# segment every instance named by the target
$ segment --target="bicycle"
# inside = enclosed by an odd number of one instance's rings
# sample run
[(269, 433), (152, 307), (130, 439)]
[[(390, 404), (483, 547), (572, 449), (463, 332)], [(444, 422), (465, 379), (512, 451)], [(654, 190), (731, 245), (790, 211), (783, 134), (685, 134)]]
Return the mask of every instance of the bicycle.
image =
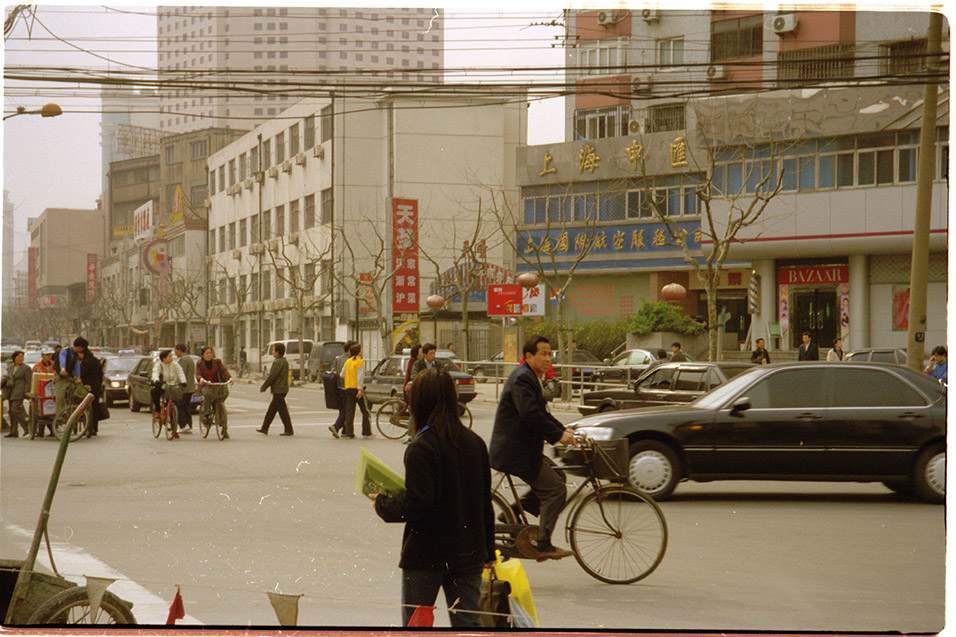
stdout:
[[(53, 428), (54, 434), (58, 440), (62, 438), (66, 431), (69, 418), (82, 399), (77, 396), (77, 390), (80, 385), (72, 381), (65, 387), (62, 406), (53, 418)], [(80, 415), (70, 435), (70, 441), (74, 442), (85, 436), (89, 423), (89, 415), (85, 409)], [(39, 431), (40, 423), (39, 418), (30, 430), (31, 440)], [(88, 387), (84, 387), (89, 394)]]
[[(627, 484), (627, 439), (599, 443), (585, 436), (578, 436), (582, 465), (555, 466), (557, 470), (585, 476), (584, 482), (574, 486), (561, 511), (570, 508), (565, 522), (565, 533), (576, 561), (591, 576), (603, 582), (614, 584), (629, 584), (645, 578), (655, 570), (662, 560), (667, 547), (668, 533), (664, 515), (655, 501)], [(530, 540), (537, 532), (537, 525), (530, 525), (517, 493), (511, 474), (501, 474), (492, 491), (492, 504), (498, 522), (495, 526), (496, 544), (503, 556), (534, 559), (538, 555)], [(506, 478), (515, 503), (511, 505), (499, 490)]]
[(152, 424), (152, 431), (154, 438), (159, 438), (160, 434), (165, 430), (167, 439), (171, 440), (178, 436), (176, 429), (178, 422), (178, 401), (182, 396), (178, 386), (163, 385), (164, 392), (160, 400), (160, 411), (153, 415)]
[[(227, 412), (224, 405), (225, 398), (228, 397), (228, 388), (229, 382), (217, 382), (203, 381), (203, 387), (209, 386), (213, 389), (208, 393), (208, 397), (212, 402), (212, 407), (207, 414), (204, 410), (200, 416), (200, 431), (202, 438), (206, 438), (213, 426), (215, 427), (216, 435), (219, 440), (223, 440), (227, 424)], [(207, 397), (203, 396), (203, 402)]]
[[(383, 436), (390, 439), (402, 439), (408, 435), (408, 427), (410, 416), (410, 408), (403, 398), (393, 397), (384, 402), (376, 412), (376, 427)], [(459, 402), (459, 415), (463, 425), (472, 428), (473, 418), (467, 404)]]

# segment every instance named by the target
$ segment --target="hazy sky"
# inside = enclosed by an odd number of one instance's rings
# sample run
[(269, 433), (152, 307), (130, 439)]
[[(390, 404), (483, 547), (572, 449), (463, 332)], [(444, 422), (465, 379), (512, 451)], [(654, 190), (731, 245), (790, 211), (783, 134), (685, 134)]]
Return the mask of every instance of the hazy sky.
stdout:
[[(101, 158), (99, 142), (100, 102), (87, 91), (77, 91), (77, 85), (31, 83), (27, 92), (10, 82), (4, 82), (4, 114), (10, 114), (20, 105), (32, 110), (52, 101), (62, 106), (65, 114), (52, 119), (27, 114), (11, 118), (3, 124), (3, 188), (7, 190), (16, 210), (17, 261), (27, 245), (26, 220), (49, 207), (93, 208), (101, 192)], [(143, 13), (154, 13), (155, 6), (108, 6), (122, 11), (110, 11), (102, 5), (61, 4), (36, 6), (38, 22), (17, 24), (12, 38), (5, 43), (5, 65), (62, 66), (107, 69), (109, 62), (52, 39), (44, 27), (63, 40), (122, 63), (156, 67), (156, 17), (120, 12), (126, 10)], [(544, 22), (561, 16), (561, 9), (530, 5), (501, 14), (502, 6), (497, 4), (484, 13), (473, 7), (446, 9), (445, 62), (446, 67), (474, 66), (479, 67), (559, 66), (563, 64), (562, 48), (549, 46), (564, 29), (545, 26), (529, 26), (530, 21)], [(562, 140), (563, 133), (563, 98), (532, 103), (529, 112), (529, 143), (536, 144)], [(322, 6), (386, 6), (381, 3), (334, 2)], [(131, 37), (154, 39), (146, 42), (121, 41)], [(232, 6), (249, 4), (241, 1), (226, 3)], [(427, 6), (418, 2), (407, 6)], [(30, 41), (12, 39), (31, 37)]]

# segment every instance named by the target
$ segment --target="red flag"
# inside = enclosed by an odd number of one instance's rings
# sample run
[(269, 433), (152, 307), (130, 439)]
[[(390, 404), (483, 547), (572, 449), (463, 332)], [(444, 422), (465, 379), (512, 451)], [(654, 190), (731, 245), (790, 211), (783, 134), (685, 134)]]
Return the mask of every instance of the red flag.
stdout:
[(409, 620), (408, 627), (432, 627), (434, 622), (434, 618), (433, 614), (434, 606), (430, 606), (418, 605)]
[(183, 619), (185, 615), (183, 600), (181, 596), (179, 588), (177, 588), (177, 593), (170, 607), (168, 616), (166, 621), (166, 625), (174, 625), (177, 619)]

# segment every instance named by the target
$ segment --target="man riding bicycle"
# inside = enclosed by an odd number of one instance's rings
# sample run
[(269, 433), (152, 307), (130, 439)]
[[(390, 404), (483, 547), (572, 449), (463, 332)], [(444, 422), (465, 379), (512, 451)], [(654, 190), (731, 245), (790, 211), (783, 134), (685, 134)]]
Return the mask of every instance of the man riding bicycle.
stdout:
[[(206, 383), (219, 383), (226, 382), (233, 383), (232, 378), (220, 359), (216, 358), (212, 347), (206, 346), (201, 349), (201, 360), (197, 363), (195, 372), (198, 390), (203, 398), (201, 419), (207, 423), (212, 417), (212, 409), (214, 401), (224, 400), (228, 395), (228, 387), (218, 387), (206, 385)], [(225, 421), (222, 425), (222, 439), (230, 438)]]
[(528, 339), (523, 348), (523, 361), (508, 377), (497, 409), (489, 449), (492, 469), (519, 476), (532, 490), (521, 498), (521, 505), (528, 513), (539, 516), (536, 550), (538, 560), (558, 559), (571, 555), (571, 551), (553, 546), (551, 539), (552, 533), (565, 502), (567, 491), (565, 480), (555, 468), (555, 463), (542, 453), (543, 442), (578, 446), (573, 431), (568, 429), (547, 411), (541, 380), (552, 361), (552, 352), (549, 340), (541, 335)]

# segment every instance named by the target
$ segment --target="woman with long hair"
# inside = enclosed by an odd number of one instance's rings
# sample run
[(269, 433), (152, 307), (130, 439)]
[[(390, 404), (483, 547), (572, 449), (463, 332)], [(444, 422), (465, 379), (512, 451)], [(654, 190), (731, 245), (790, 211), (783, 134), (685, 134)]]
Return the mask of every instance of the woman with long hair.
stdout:
[(406, 522), (399, 566), (402, 570), (402, 626), (407, 626), (416, 606), (433, 606), (439, 590), (443, 588), (452, 627), (479, 627), (478, 602), (482, 568), (495, 561), (490, 465), (486, 445), (478, 435), (463, 426), (459, 417), (457, 395), (452, 377), (445, 371), (433, 368), (420, 373), (413, 379), (410, 396), (413, 436), (404, 455), (406, 490), (396, 495), (370, 494), (377, 513), (385, 522)]

